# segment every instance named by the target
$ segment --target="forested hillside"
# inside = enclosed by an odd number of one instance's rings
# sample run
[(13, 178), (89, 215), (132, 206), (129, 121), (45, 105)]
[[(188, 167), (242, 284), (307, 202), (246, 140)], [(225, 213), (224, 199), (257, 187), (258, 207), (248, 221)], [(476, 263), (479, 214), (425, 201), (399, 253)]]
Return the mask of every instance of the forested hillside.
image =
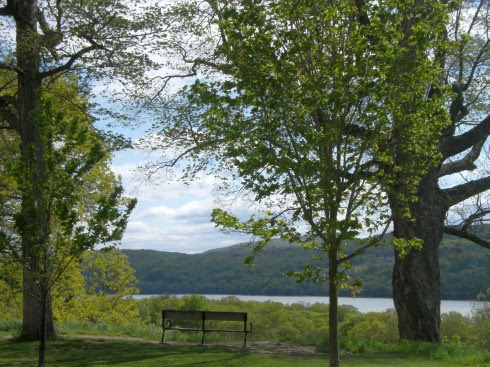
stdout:
[[(308, 281), (298, 285), (293, 278), (287, 277), (283, 273), (293, 270), (302, 270), (307, 263), (321, 265), (318, 261), (312, 260), (312, 252), (281, 241), (273, 241), (267, 249), (256, 258), (255, 267), (251, 268), (243, 264), (245, 257), (251, 253), (251, 248), (242, 244), (191, 255), (180, 253), (163, 252), (150, 250), (124, 250), (136, 272), (142, 294), (180, 294), (184, 293), (213, 294), (284, 295), (328, 295), (326, 284), (316, 284)], [(490, 287), (490, 251), (472, 243), (448, 236), (440, 248), (441, 286), (442, 299), (474, 299), (478, 293)], [(394, 260), (392, 247), (385, 245), (368, 251), (361, 256), (354, 258), (353, 266), (349, 273), (353, 279), (362, 279), (364, 284), (360, 297), (391, 297), (391, 273)], [(351, 294), (351, 290), (343, 290), (340, 294), (346, 296)]]

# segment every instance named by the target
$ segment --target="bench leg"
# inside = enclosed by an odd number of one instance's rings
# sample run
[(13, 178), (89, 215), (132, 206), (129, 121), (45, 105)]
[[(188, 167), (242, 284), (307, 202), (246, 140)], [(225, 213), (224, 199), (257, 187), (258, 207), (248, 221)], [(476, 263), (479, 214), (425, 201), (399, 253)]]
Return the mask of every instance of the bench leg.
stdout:
[(165, 329), (163, 329), (161, 341), (161, 343), (162, 345), (164, 341)]
[(204, 344), (205, 332), (204, 330), (202, 336), (201, 345), (203, 345)]

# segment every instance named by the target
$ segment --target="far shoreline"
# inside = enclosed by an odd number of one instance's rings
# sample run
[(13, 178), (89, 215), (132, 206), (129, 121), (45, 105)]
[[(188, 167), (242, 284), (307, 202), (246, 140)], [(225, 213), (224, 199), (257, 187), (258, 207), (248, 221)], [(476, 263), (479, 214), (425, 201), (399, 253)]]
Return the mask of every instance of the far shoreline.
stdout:
[[(213, 300), (220, 300), (224, 298), (234, 297), (243, 302), (251, 301), (260, 302), (276, 302), (284, 304), (302, 304), (308, 307), (316, 303), (328, 304), (328, 296), (279, 296), (257, 295), (240, 295), (218, 294), (194, 294)], [(393, 299), (380, 297), (339, 297), (339, 305), (352, 306), (358, 309), (360, 313), (377, 312), (383, 312), (389, 309), (394, 309)], [(466, 316), (470, 316), (473, 310), (477, 307), (490, 307), (490, 302), (486, 301), (468, 300), (441, 300), (441, 313), (457, 312)], [(129, 296), (135, 299), (142, 299), (156, 297), (184, 297), (194, 295), (190, 293), (188, 294), (141, 294)]]

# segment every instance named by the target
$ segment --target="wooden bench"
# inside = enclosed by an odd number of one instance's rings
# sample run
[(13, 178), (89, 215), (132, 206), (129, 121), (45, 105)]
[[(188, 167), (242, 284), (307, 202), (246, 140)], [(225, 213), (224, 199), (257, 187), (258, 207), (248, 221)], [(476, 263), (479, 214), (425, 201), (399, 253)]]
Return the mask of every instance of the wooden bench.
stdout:
[[(161, 343), (164, 343), (165, 331), (168, 330), (191, 331), (202, 332), (201, 346), (204, 342), (205, 334), (209, 332), (240, 332), (244, 333), (244, 348), (246, 345), (247, 339), (247, 335), (252, 332), (252, 324), (247, 319), (247, 313), (241, 312), (200, 311), (189, 311), (167, 310), (162, 310), (162, 336)], [(243, 328), (237, 329), (222, 329), (208, 328), (206, 324), (207, 321), (234, 321), (243, 322)], [(179, 320), (192, 320), (199, 321), (200, 323), (199, 327), (181, 327), (172, 322)]]

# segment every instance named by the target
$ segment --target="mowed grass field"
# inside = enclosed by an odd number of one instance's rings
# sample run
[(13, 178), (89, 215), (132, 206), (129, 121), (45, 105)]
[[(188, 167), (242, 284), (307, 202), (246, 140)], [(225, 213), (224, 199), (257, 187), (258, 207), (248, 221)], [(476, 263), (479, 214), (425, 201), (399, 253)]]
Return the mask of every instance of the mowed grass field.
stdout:
[[(290, 353), (260, 352), (254, 348), (253, 343), (251, 348), (227, 348), (211, 344), (203, 346), (193, 344), (185, 345), (163, 345), (138, 339), (128, 339), (122, 340), (110, 338), (94, 337), (87, 338), (71, 336), (72, 337), (62, 337), (49, 341), (48, 348), (48, 366), (65, 367), (100, 366), (150, 366), (181, 367), (187, 366), (228, 367), (252, 366), (257, 367), (313, 367), (320, 366), (324, 367), (328, 365), (328, 355), (324, 353), (298, 354)], [(467, 366), (490, 367), (489, 363), (481, 362), (472, 362), (470, 358), (434, 358), (430, 356), (419, 355), (408, 352), (392, 351), (394, 352), (364, 353), (343, 353), (341, 366), (390, 367), (440, 367)], [(38, 347), (38, 342), (19, 342), (8, 337), (6, 333), (0, 333), (0, 366), (36, 366)]]

